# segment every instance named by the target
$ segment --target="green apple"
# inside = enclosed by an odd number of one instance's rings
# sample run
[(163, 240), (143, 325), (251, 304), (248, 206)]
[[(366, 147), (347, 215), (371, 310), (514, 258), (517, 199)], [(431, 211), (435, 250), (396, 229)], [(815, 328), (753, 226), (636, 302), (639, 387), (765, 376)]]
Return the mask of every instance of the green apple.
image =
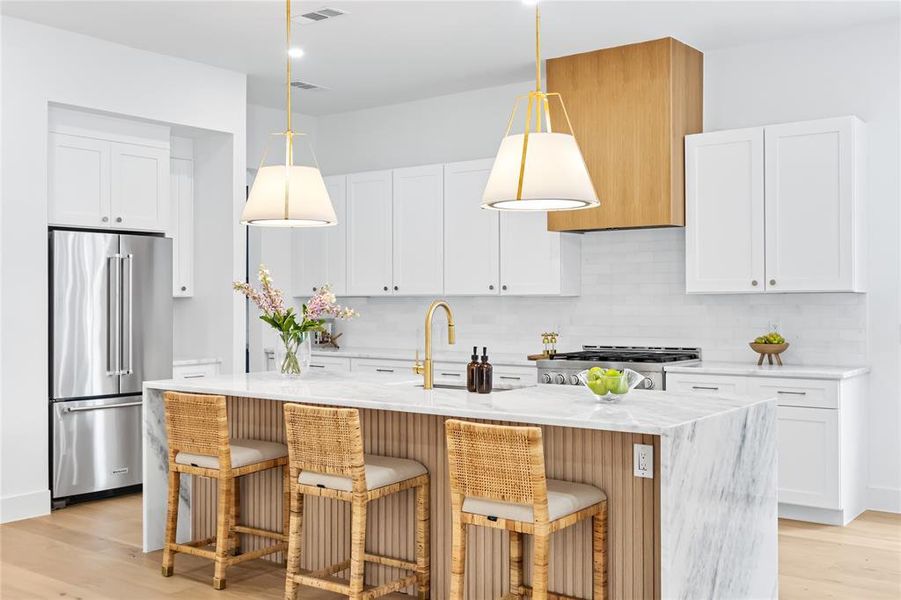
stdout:
[(603, 369), (599, 367), (592, 367), (589, 371), (587, 377), (588, 381), (595, 381), (602, 377), (604, 373)]
[(621, 375), (621, 372), (615, 369), (607, 369), (604, 374), (609, 377), (612, 377)]
[(609, 392), (615, 394), (624, 394), (629, 391), (629, 387), (628, 382), (626, 377), (622, 376), (617, 378), (608, 378), (607, 385)]
[(591, 381), (590, 379), (587, 384), (587, 385), (591, 391), (595, 394), (599, 396), (605, 396), (608, 392), (607, 382), (602, 378)]

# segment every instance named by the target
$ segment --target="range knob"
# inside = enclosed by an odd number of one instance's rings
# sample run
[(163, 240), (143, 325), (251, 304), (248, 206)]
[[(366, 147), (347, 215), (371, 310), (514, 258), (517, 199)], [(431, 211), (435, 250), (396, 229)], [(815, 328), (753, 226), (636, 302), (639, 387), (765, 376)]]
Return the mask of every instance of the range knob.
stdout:
[(578, 375), (572, 374), (571, 373), (568, 377), (570, 385), (580, 385), (581, 381), (579, 379)]
[(554, 375), (554, 383), (559, 384), (566, 384), (566, 378), (563, 374), (557, 373), (555, 374)]
[(552, 382), (552, 378), (550, 374), (549, 373), (545, 373), (541, 375), (541, 383), (543, 383), (548, 384)]

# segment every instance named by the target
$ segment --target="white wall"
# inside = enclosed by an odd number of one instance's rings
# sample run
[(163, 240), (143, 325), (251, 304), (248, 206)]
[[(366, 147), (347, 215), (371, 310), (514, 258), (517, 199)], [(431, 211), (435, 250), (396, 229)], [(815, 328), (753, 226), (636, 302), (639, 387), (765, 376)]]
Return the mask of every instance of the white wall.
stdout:
[[(584, 343), (701, 346), (707, 359), (745, 361), (755, 360), (745, 343), (775, 322), (793, 344), (785, 359), (796, 364), (871, 364), (870, 426), (871, 506), (901, 512), (901, 453), (899, 411), (899, 208), (899, 67), (897, 21), (797, 40), (775, 41), (705, 53), (705, 123), (708, 130), (853, 114), (869, 122), (870, 294), (812, 294), (713, 296), (684, 295), (684, 235), (681, 229), (586, 233), (583, 239), (583, 294), (577, 298), (453, 298), (459, 347), (488, 344), (498, 351), (530, 353), (540, 349), (538, 333), (552, 327), (561, 332), (560, 348), (573, 349)], [(529, 90), (530, 82), (319, 118), (316, 136), (323, 172), (333, 174), (494, 156), (515, 96)], [(341, 325), (347, 346), (413, 349), (419, 345), (420, 318), (430, 299), (378, 299), (352, 299), (350, 303), (362, 313), (361, 319)]]
[[(0, 320), (2, 357), (0, 375), (0, 522), (49, 512), (48, 472), (47, 305), (47, 109), (50, 102), (95, 109), (132, 117), (222, 132), (233, 137), (230, 175), (233, 181), (223, 201), (232, 203), (233, 227), (219, 234), (238, 238), (241, 228), (236, 224), (244, 198), (246, 86), (245, 75), (150, 53), (15, 19), (2, 19), (2, 233), (0, 237), (0, 264), (3, 284)], [(233, 299), (229, 322), (219, 324), (231, 331), (233, 352), (239, 354), (243, 336), (241, 303)], [(231, 254), (222, 258), (237, 273), (243, 264), (244, 244), (230, 244)]]

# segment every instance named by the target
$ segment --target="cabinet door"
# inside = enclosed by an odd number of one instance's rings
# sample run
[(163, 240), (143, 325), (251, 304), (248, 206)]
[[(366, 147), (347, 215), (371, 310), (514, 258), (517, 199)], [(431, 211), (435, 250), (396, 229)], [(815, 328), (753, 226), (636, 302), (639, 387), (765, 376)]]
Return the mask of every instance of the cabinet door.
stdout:
[(763, 292), (765, 288), (764, 253), (764, 179), (763, 128), (751, 128), (686, 136), (685, 145), (686, 173), (686, 292), (693, 293)]
[(443, 271), (444, 259), (443, 236), (443, 165), (420, 166), (393, 170), (393, 291), (395, 295), (434, 295), (443, 293)]
[(170, 206), (171, 225), (170, 230), (173, 240), (173, 297), (193, 297), (194, 257), (194, 226), (193, 161), (185, 159), (172, 159), (170, 170), (171, 201)]
[(169, 177), (170, 168), (169, 149), (112, 142), (110, 146), (111, 150), (111, 192), (110, 201), (112, 226), (117, 229), (131, 229), (149, 231), (165, 231), (168, 227), (168, 215), (170, 186)]
[(48, 142), (48, 195), (49, 223), (53, 225), (96, 227), (108, 227), (110, 212), (110, 143), (105, 141), (55, 133), (51, 133)]
[(347, 294), (354, 296), (383, 296), (393, 294), (392, 271), (392, 171), (378, 171), (349, 175), (347, 183)]
[(324, 177), (325, 184), (337, 216), (338, 222), (336, 226), (316, 228), (297, 228), (292, 233), (293, 267), (294, 271), (293, 278), (294, 296), (305, 298), (316, 292), (321, 285), (328, 283), (335, 294), (340, 296), (347, 294), (346, 275), (346, 249), (347, 237), (346, 184), (347, 178), (343, 176)]
[(449, 295), (495, 295), (499, 293), (499, 211), (481, 209), (482, 196), (494, 159), (489, 159), (446, 164), (444, 174), (444, 292)]
[(807, 506), (834, 509), (841, 509), (838, 414), (837, 410), (778, 406), (777, 411), (778, 449), (778, 502)]
[(504, 212), (499, 215), (500, 225), (500, 282), (502, 295), (549, 295), (561, 293), (561, 234), (547, 231), (547, 217), (545, 212)]
[(766, 128), (766, 273), (767, 291), (856, 291), (853, 269), (856, 218), (854, 191), (855, 187), (854, 150), (855, 121), (852, 117), (771, 126)]

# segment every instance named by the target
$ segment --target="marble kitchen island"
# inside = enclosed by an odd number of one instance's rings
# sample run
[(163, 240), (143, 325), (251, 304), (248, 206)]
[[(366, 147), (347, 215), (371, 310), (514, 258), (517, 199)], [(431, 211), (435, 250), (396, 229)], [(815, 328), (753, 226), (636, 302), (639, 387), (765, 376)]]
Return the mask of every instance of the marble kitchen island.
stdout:
[[(617, 404), (600, 404), (582, 387), (542, 385), (479, 395), (456, 389), (423, 390), (415, 377), (373, 382), (348, 373), (312, 373), (296, 380), (269, 373), (218, 376), (199, 380), (147, 381), (144, 388), (144, 551), (162, 548), (166, 506), (167, 464), (162, 395), (165, 390), (227, 395), (232, 436), (284, 441), (281, 403), (292, 402), (360, 408), (367, 452), (417, 459), (428, 467), (432, 478), (432, 598), (447, 598), (450, 554), (450, 518), (443, 422), (448, 417), (542, 426), (548, 477), (595, 484), (608, 494), (609, 598), (776, 598), (777, 590), (776, 406), (773, 399), (690, 394), (661, 391), (633, 391)], [(303, 568), (317, 568), (349, 556), (350, 522), (346, 506), (329, 499), (309, 499), (305, 513)], [(468, 599), (497, 598), (505, 591), (508, 576), (506, 535), (477, 527), (471, 530), (467, 566)], [(551, 545), (550, 588), (558, 593), (590, 598), (590, 528), (580, 524), (555, 535)], [(413, 556), (413, 494), (379, 501), (370, 512), (368, 550), (400, 557)], [(243, 478), (241, 503), (245, 523), (278, 530), (281, 517), (281, 475), (273, 472)], [(179, 539), (212, 535), (215, 519), (215, 489), (203, 480), (183, 478), (179, 519)], [(633, 449), (636, 443), (653, 446), (653, 478), (633, 476)], [(388, 567), (367, 568), (367, 582), (373, 584), (393, 574)], [(241, 546), (251, 550), (259, 541), (245, 536)]]

